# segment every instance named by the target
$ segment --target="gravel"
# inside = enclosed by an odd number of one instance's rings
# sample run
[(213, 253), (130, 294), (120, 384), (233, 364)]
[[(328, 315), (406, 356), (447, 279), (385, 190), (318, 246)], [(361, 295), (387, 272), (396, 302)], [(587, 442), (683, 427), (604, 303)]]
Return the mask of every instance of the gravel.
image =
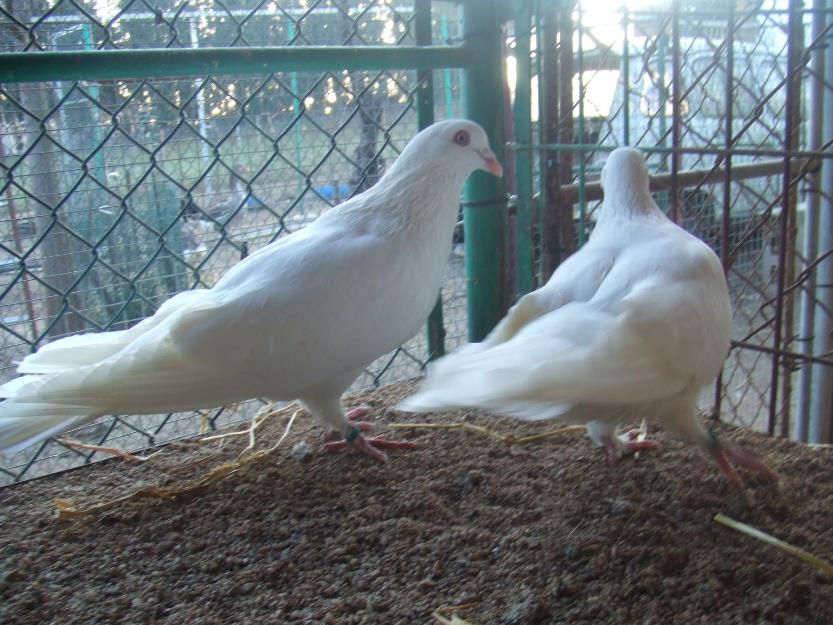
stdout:
[[(113, 460), (0, 490), (0, 624), (99, 624), (429, 624), (440, 605), (463, 606), (457, 614), (474, 625), (591, 624), (595, 625), (740, 624), (828, 625), (833, 622), (833, 580), (805, 563), (712, 521), (717, 511), (744, 521), (828, 560), (833, 560), (833, 452), (733, 429), (717, 428), (728, 438), (761, 455), (784, 478), (780, 486), (749, 483), (743, 490), (732, 488), (702, 452), (656, 432), (662, 449), (610, 466), (582, 434), (570, 434), (520, 447), (459, 430), (392, 430), (384, 424), (414, 420), (446, 423), (463, 419), (515, 435), (539, 432), (548, 424), (520, 424), (486, 415), (462, 412), (414, 417), (390, 409), (410, 387), (405, 383), (351, 398), (350, 405), (370, 404), (379, 433), (423, 444), (417, 451), (394, 451), (386, 465), (362, 456), (325, 453), (312, 419), (301, 415), (279, 449), (201, 490), (172, 499), (138, 499), (78, 520), (56, 519), (54, 498), (64, 498), (81, 507), (114, 499), (147, 485), (183, 486), (235, 457), (247, 442), (244, 437), (204, 446), (177, 444), (140, 466)], [(258, 449), (268, 449), (282, 434), (286, 421), (275, 417), (258, 428)]]

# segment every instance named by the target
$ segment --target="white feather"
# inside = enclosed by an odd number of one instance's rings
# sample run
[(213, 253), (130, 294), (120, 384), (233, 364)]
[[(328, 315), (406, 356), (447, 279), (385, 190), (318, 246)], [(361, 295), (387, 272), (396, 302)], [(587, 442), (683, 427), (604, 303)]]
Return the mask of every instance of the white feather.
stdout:
[(670, 430), (704, 445), (706, 436), (695, 417), (696, 390), (715, 379), (729, 350), (731, 322), (730, 298), (721, 265), (713, 250), (665, 218), (650, 196), (644, 159), (635, 149), (614, 150), (602, 173), (605, 197), (595, 229), (588, 243), (559, 267), (545, 286), (520, 300), (483, 343), (472, 346), (437, 361), (429, 369), (423, 388), (399, 405), (403, 410), (420, 411), (462, 407), (478, 407), (526, 420), (557, 417), (574, 422), (598, 421), (602, 430), (626, 419), (645, 416), (661, 420)]
[[(256, 252), (231, 269), (212, 289), (182, 293), (163, 304), (155, 315), (129, 330), (69, 337), (46, 346), (20, 363), (20, 373), (31, 374), (0, 387), (7, 400), (0, 404), (0, 450), (19, 450), (62, 430), (111, 413), (143, 414), (211, 407), (256, 397), (305, 400), (320, 421), (344, 432), (349, 427), (339, 398), (365, 365), (414, 336), (429, 314), (444, 277), (462, 184), (474, 169), (487, 167), (488, 140), (482, 128), (466, 120), (450, 120), (433, 125), (415, 137), (377, 185), (329, 211), (311, 225)], [(457, 146), (453, 137), (461, 130), (470, 134), (471, 145)]]

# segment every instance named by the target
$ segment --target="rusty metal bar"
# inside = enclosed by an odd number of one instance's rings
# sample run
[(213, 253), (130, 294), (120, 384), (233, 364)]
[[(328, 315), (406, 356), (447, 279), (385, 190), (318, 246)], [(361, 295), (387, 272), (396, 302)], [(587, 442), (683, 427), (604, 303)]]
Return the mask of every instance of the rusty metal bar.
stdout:
[[(729, 2), (727, 12), (727, 18), (725, 104), (726, 116), (724, 130), (725, 145), (728, 150), (733, 144), (733, 133), (734, 117), (733, 113), (734, 85), (734, 41), (735, 9), (734, 2)], [(730, 152), (724, 159), (723, 204), (721, 215), (720, 256), (725, 274), (730, 270), (729, 236), (731, 225), (731, 208), (732, 202), (731, 189), (733, 172), (732, 167), (732, 156)], [(722, 367), (715, 384), (713, 411), (714, 417), (719, 417), (722, 406), (723, 392), (723, 369)]]
[[(792, 163), (791, 159), (784, 159), (783, 170), (782, 210), (779, 216), (779, 235), (778, 264), (776, 278), (776, 298), (773, 322), (773, 348), (777, 353), (773, 359), (772, 364), (769, 410), (767, 432), (774, 436), (778, 412), (778, 397), (781, 369), (786, 366), (780, 354), (784, 348), (783, 341), (785, 313), (784, 304), (784, 293), (787, 277), (787, 251), (790, 239), (790, 184)], [(801, 35), (800, 18), (797, 13), (800, 0), (790, 0), (789, 4), (787, 58), (787, 84), (785, 112), (785, 151), (791, 150), (795, 141), (794, 134), (798, 127), (794, 118), (796, 109), (798, 66), (800, 50), (798, 37)], [(788, 433), (789, 407), (787, 402), (786, 414), (782, 412), (781, 435)]]
[[(807, 143), (811, 149), (818, 150), (822, 142), (823, 129), (825, 54), (822, 46), (811, 43), (812, 56), (810, 62), (810, 100), (809, 104), (810, 118)], [(818, 255), (818, 219), (822, 196), (821, 191), (821, 173), (818, 169), (809, 175), (806, 189), (807, 197), (807, 207), (805, 211), (803, 253), (806, 262), (805, 271)], [(815, 305), (816, 277), (814, 272), (809, 272), (806, 279), (806, 287), (802, 294), (802, 315), (799, 336), (804, 354), (811, 355), (813, 350), (813, 331), (815, 320)], [(812, 367), (801, 367), (799, 379), (799, 392), (795, 438), (800, 441), (807, 442), (810, 417), (810, 411), (812, 392)], [(818, 41), (826, 26), (826, 16), (823, 12), (825, 0), (813, 0), (812, 42)]]
[(733, 340), (731, 344), (733, 348), (747, 349), (761, 352), (776, 356), (786, 357), (791, 360), (811, 362), (817, 364), (833, 367), (833, 360), (829, 359), (775, 348), (765, 345), (758, 344), (745, 341), (735, 341)]
[[(716, 184), (725, 180), (726, 172), (724, 167), (717, 167), (691, 170), (681, 170), (676, 174), (677, 186), (681, 188), (712, 183)], [(783, 160), (768, 160), (750, 164), (737, 165), (731, 168), (732, 181), (740, 180), (777, 175), (783, 171), (784, 165)], [(666, 191), (673, 188), (672, 173), (650, 175), (650, 187), (653, 192)], [(601, 185), (598, 181), (585, 184), (585, 196), (588, 201), (601, 200), (603, 196)], [(578, 183), (562, 186), (560, 196), (561, 200), (568, 203), (578, 201)], [(793, 159), (797, 170), (808, 163), (808, 159)]]
[[(674, 150), (671, 154), (671, 214), (675, 223), (681, 223), (681, 215), (679, 197), (678, 177), (680, 166), (680, 154), (678, 150), (681, 145), (681, 135), (682, 113), (681, 105), (683, 88), (681, 74), (680, 43), (680, 0), (672, 0), (672, 15), (671, 26), (672, 48), (672, 82), (671, 86), (672, 108), (672, 146)], [(660, 105), (660, 115), (665, 115), (665, 104), (663, 101)]]
[[(574, 145), (572, 109), (573, 101), (572, 83), (574, 72), (572, 43), (573, 37), (572, 2), (552, 6), (550, 2), (543, 17), (543, 63), (542, 90), (546, 107), (542, 110), (543, 124), (542, 138), (546, 142)], [(541, 155), (544, 198), (542, 215), (541, 268), (542, 279), (546, 280), (557, 266), (575, 250), (575, 237), (572, 206), (561, 197), (561, 190), (572, 181), (573, 151), (561, 150), (556, 154), (550, 153)]]
[[(809, 150), (803, 149), (783, 150), (760, 148), (736, 148), (682, 147), (678, 148), (655, 146), (639, 145), (639, 149), (649, 154), (656, 153), (669, 153), (677, 152), (681, 154), (725, 156), (730, 153), (735, 156), (769, 157), (784, 158), (802, 158), (833, 159), (833, 152), (822, 150)], [(524, 145), (509, 141), (504, 147), (511, 150), (559, 151), (584, 152), (590, 151), (607, 152), (613, 151), (617, 146), (597, 144), (567, 144), (551, 143)]]

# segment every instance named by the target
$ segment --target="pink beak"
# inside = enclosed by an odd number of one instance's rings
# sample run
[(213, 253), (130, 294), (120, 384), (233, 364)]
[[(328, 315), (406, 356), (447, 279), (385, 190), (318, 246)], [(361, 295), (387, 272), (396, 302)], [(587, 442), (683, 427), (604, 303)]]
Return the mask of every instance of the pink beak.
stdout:
[(483, 169), (498, 177), (503, 177), (503, 168), (493, 152), (487, 148), (483, 150), (477, 150), (477, 153), (484, 159), (484, 165)]

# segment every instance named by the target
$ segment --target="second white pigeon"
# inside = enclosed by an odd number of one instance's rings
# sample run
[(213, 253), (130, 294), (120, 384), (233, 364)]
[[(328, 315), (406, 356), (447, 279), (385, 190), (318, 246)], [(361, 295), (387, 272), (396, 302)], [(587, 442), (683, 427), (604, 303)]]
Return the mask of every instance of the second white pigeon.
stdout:
[(367, 364), (411, 338), (421, 327), (435, 302), (445, 276), (462, 184), (478, 168), (499, 176), (503, 173), (482, 127), (468, 120), (447, 120), (433, 125), (414, 136), (378, 184), (325, 213), (308, 227), (258, 250), (226, 273), (213, 288), (184, 292), (165, 302), (153, 316), (125, 331), (72, 336), (48, 344), (22, 361), (18, 371), (24, 375), (0, 387), (0, 450), (10, 454), (71, 428), (109, 414), (148, 414), (208, 408), (260, 397), (276, 400), (301, 399), (321, 425), (344, 434), (347, 445), (381, 460), (386, 457), (381, 447), (396, 447), (395, 442), (362, 436), (359, 425), (349, 421), (340, 397)]
[(655, 442), (636, 440), (632, 432), (617, 437), (617, 425), (644, 418), (659, 421), (667, 430), (708, 450), (729, 480), (740, 481), (732, 463), (768, 477), (775, 475), (761, 462), (737, 448), (719, 441), (713, 432), (705, 430), (697, 418), (696, 400), (699, 389), (715, 380), (729, 351), (732, 320), (729, 292), (720, 260), (708, 246), (665, 217), (650, 195), (648, 169), (640, 151), (623, 147), (612, 152), (601, 173), (604, 198), (595, 228), (587, 244), (561, 264), (544, 287), (523, 297), (482, 343), (474, 343), (432, 364), (423, 388), (398, 406), (405, 411), (427, 411), (473, 406), (525, 420), (556, 418), (575, 423), (586, 423), (591, 438), (606, 449), (612, 462), (626, 452), (653, 447)]

